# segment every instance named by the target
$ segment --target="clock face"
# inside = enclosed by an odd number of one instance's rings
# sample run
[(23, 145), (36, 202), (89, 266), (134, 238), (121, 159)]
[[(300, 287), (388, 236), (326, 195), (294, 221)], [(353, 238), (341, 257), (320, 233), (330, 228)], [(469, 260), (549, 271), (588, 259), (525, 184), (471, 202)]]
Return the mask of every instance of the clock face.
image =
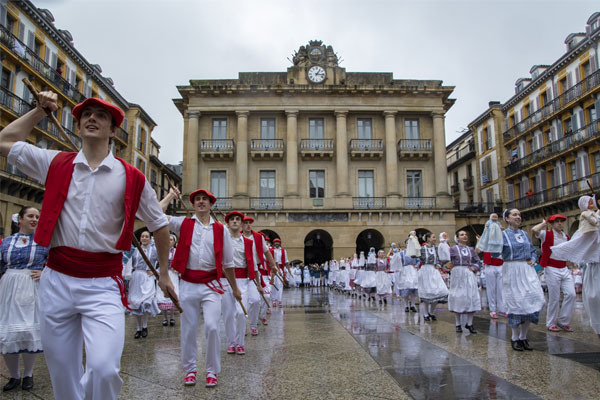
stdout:
[(309, 80), (314, 83), (320, 83), (324, 81), (326, 77), (326, 72), (323, 67), (319, 66), (312, 66), (308, 71), (307, 75)]

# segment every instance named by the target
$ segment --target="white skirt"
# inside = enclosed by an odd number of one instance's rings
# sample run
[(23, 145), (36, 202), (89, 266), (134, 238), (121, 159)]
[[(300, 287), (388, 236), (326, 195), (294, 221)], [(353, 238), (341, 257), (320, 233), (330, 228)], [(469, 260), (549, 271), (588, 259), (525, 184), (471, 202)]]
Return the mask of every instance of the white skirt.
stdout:
[(397, 283), (399, 290), (406, 289), (418, 289), (418, 270), (415, 266), (411, 265), (403, 265), (400, 275), (400, 278)]
[(376, 286), (376, 275), (375, 271), (364, 271), (364, 276), (361, 282), (361, 287), (368, 289), (371, 288), (375, 288)]
[(376, 293), (379, 295), (392, 295), (392, 289), (391, 274), (389, 274), (384, 271), (377, 271), (376, 274)]
[(424, 264), (419, 271), (418, 278), (419, 295), (421, 300), (427, 302), (433, 302), (446, 301), (449, 293), (448, 289), (442, 278), (441, 274), (432, 264)]
[(25, 352), (42, 352), (42, 347), (40, 330), (39, 289), (39, 281), (34, 281), (31, 277), (31, 269), (8, 269), (0, 281), (0, 354), (7, 354)]
[(157, 302), (155, 280), (154, 276), (147, 275), (146, 271), (140, 270), (134, 270), (132, 274), (132, 278), (129, 285), (129, 298), (128, 298), (133, 315), (141, 315), (145, 313), (148, 313), (154, 316), (160, 313)]
[(350, 283), (349, 285), (350, 280), (349, 275), (349, 271), (347, 270), (340, 270), (338, 274), (339, 281), (338, 284), (342, 289), (343, 290), (350, 290)]
[[(171, 310), (176, 308), (170, 298), (164, 296), (163, 292), (158, 286), (156, 289), (156, 295), (158, 306), (160, 310)], [(179, 276), (177, 272), (169, 267), (168, 273), (175, 290), (178, 297), (179, 294)]]
[(569, 241), (551, 247), (552, 252), (551, 256), (553, 259), (560, 260), (570, 261), (576, 264), (597, 262), (600, 258), (600, 234), (598, 230), (590, 232), (587, 232), (583, 234), (577, 234)]
[(311, 281), (311, 276), (310, 271), (306, 270), (304, 272), (304, 284), (309, 284)]
[(585, 269), (583, 275), (583, 283), (582, 294), (584, 306), (589, 316), (591, 326), (597, 334), (600, 334), (600, 263), (589, 263)]
[(502, 293), (507, 314), (524, 315), (528, 315), (541, 311), (545, 303), (544, 295), (540, 281), (534, 267), (523, 261), (504, 261), (502, 268)]
[(352, 268), (348, 271), (349, 273), (349, 279), (351, 280), (355, 280), (356, 276), (357, 269), (353, 268)]
[(456, 266), (451, 270), (450, 279), (450, 287), (448, 297), (448, 310), (457, 313), (463, 313), (476, 312), (481, 310), (481, 301), (474, 273), (467, 266)]
[(355, 285), (362, 286), (362, 282), (364, 278), (365, 271), (361, 269), (359, 269), (358, 271), (357, 269), (356, 276), (354, 282)]

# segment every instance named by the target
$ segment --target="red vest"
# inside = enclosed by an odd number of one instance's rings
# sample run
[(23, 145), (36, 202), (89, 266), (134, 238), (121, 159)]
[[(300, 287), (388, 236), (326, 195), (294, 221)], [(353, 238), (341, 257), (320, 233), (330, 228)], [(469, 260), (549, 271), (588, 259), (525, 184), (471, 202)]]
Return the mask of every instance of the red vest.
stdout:
[[(191, 218), (185, 218), (181, 225), (179, 242), (172, 261), (172, 268), (182, 274), (185, 274), (188, 262), (195, 222), (195, 220)], [(215, 278), (220, 280), (222, 274), (223, 242), (224, 226), (218, 222), (213, 222), (213, 234), (215, 259), (217, 278)]]
[(245, 279), (247, 278), (251, 280), (255, 280), (255, 272), (254, 268), (255, 266), (253, 257), (252, 248), (253, 243), (252, 240), (246, 238), (242, 235), (244, 245), (244, 249), (247, 266), (247, 268), (235, 268), (235, 277), (238, 279)]
[[(252, 231), (254, 242), (259, 261), (259, 263), (264, 269), (265, 262), (263, 250), (263, 238), (262, 234)], [(266, 265), (269, 271), (270, 273), (270, 266)]]
[[(544, 243), (542, 245), (542, 256), (540, 262), (540, 266), (545, 267), (550, 266), (556, 268), (562, 268), (566, 267), (566, 261), (557, 260), (550, 258), (552, 251), (550, 248), (554, 245), (554, 233), (553, 229), (549, 229), (551, 230), (546, 231)], [(567, 240), (570, 240), (569, 236), (565, 234)]]
[[(285, 249), (281, 248), (281, 261), (279, 265), (280, 269), (281, 269), (283, 274), (283, 278), (285, 279), (285, 272), (286, 272), (284, 267), (285, 265), (286, 253)], [(269, 250), (274, 259), (275, 258), (274, 253), (275, 248), (270, 248)]]
[[(45, 192), (39, 221), (34, 237), (35, 242), (43, 246), (49, 247), (54, 229), (67, 197), (75, 165), (73, 161), (78, 153), (71, 152), (61, 152), (56, 155), (50, 165), (45, 184)], [(124, 199), (124, 220), (122, 232), (115, 246), (116, 250), (128, 251), (131, 247), (135, 217), (145, 182), (145, 176), (136, 168), (117, 157), (124, 167), (126, 176), (126, 185)]]
[(499, 258), (493, 258), (489, 252), (484, 252), (483, 255), (483, 264), (488, 265), (495, 266), (499, 266), (503, 265), (503, 259)]

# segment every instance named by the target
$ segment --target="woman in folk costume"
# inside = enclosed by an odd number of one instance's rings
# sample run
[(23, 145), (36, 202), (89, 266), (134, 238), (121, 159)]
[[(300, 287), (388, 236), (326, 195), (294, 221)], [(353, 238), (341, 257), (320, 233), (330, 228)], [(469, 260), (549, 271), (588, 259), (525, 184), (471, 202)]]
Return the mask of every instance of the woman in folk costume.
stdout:
[(429, 232), (424, 235), (426, 243), (421, 249), (421, 267), (418, 272), (418, 289), (420, 300), (420, 311), (425, 321), (434, 321), (437, 319), (434, 313), (438, 303), (446, 303), (448, 298), (449, 291), (442, 279), (440, 271), (441, 267), (438, 257), (438, 249), (435, 245), (435, 236)]
[(358, 263), (358, 268), (356, 272), (356, 275), (354, 283), (357, 294), (359, 294), (363, 291), (362, 288), (362, 283), (364, 276), (365, 273), (366, 259), (363, 251), (360, 251), (360, 253)]
[(364, 276), (361, 285), (362, 288), (369, 300), (376, 298), (372, 295), (376, 290), (376, 275), (375, 271), (377, 259), (374, 247), (371, 247), (367, 257), (366, 268)]
[[(156, 293), (155, 279), (152, 273), (137, 249), (136, 249), (132, 257), (133, 272), (129, 290), (129, 301), (132, 312), (136, 317), (137, 325), (137, 329), (134, 338), (137, 339), (147, 337), (148, 333), (147, 321), (148, 315), (155, 316), (160, 313), (157, 302)], [(149, 231), (145, 231), (141, 233), (140, 239), (141, 247), (145, 254), (153, 265), (157, 265), (158, 257), (156, 249), (151, 243), (151, 237)]]
[(502, 270), (503, 286), (502, 291), (508, 317), (508, 323), (512, 330), (511, 345), (514, 351), (533, 350), (527, 339), (530, 322), (537, 324), (539, 320), (539, 314), (545, 303), (545, 299), (541, 284), (534, 267), (537, 259), (536, 250), (527, 233), (519, 229), (522, 219), (518, 209), (506, 209), (502, 215), (509, 227), (503, 231), (503, 244), (502, 257), (504, 261)]
[(383, 301), (387, 304), (386, 296), (391, 296), (392, 292), (392, 288), (391, 275), (389, 269), (389, 261), (385, 254), (384, 250), (379, 250), (378, 254), (378, 258), (376, 260), (376, 292), (380, 305)]
[(420, 257), (420, 254), (421, 246), (417, 236), (416, 231), (411, 231), (409, 234), (406, 251), (406, 255), (409, 257), (412, 257), (416, 258)]
[(391, 243), (390, 251), (389, 249), (387, 256), (390, 262), (391, 281), (393, 285), (393, 294), (399, 297), (398, 284), (400, 278), (402, 267), (402, 256), (399, 248), (396, 243)]
[[(402, 268), (399, 281), (398, 279), (398, 291), (405, 304), (405, 312), (411, 311), (416, 313), (417, 311), (414, 305), (416, 302), (418, 294), (418, 266), (420, 262), (419, 258), (415, 258), (407, 255), (407, 249), (401, 251), (402, 263)], [(406, 239), (404, 243), (408, 245), (410, 239)]]
[(340, 279), (340, 288), (343, 292), (348, 293), (351, 291), (350, 280), (350, 263), (349, 259), (343, 258), (340, 261), (340, 269), (339, 273)]
[(349, 283), (351, 288), (352, 294), (351, 292), (353, 298), (355, 295), (356, 288), (355, 283), (356, 276), (358, 268), (359, 262), (357, 253), (354, 253), (352, 260), (350, 260), (349, 264), (350, 268), (349, 273)]
[(312, 271), (314, 267), (311, 263), (310, 265), (305, 266), (303, 274), (304, 278), (304, 287), (310, 287), (311, 285), (311, 271)]
[(468, 236), (466, 232), (461, 230), (457, 234), (455, 240), (457, 244), (450, 248), (450, 260), (452, 267), (450, 278), (450, 286), (448, 298), (448, 310), (455, 313), (456, 328), (456, 332), (462, 332), (461, 321), (461, 315), (466, 315), (467, 321), (465, 327), (469, 332), (473, 334), (477, 333), (473, 326), (473, 319), (474, 313), (481, 310), (481, 302), (476, 280), (475, 273), (479, 268), (479, 258), (473, 248), (468, 246)]
[(42, 347), (40, 329), (40, 311), (39, 280), (48, 256), (48, 248), (36, 244), (33, 239), (33, 235), (38, 223), (40, 213), (35, 207), (23, 207), (17, 215), (17, 223), (13, 227), (14, 234), (3, 240), (0, 246), (0, 275), (4, 274), (0, 280), (0, 350), (10, 374), (10, 381), (3, 387), (3, 391), (7, 391), (17, 388), (21, 383), (19, 357), (23, 359), (24, 369), (22, 389), (30, 391), (33, 387), (33, 368), (37, 354), (42, 352)]
[(502, 251), (503, 242), (502, 229), (497, 214), (493, 213), (490, 218), (486, 223), (482, 234), (475, 248), (482, 252), (486, 285), (486, 291), (491, 318), (495, 319), (499, 318), (497, 312), (506, 317), (502, 294), (502, 268), (503, 260), (497, 257)]
[[(159, 309), (162, 311), (164, 319), (162, 325), (165, 326), (169, 325), (174, 327), (175, 321), (174, 317), (176, 308), (170, 298), (164, 296), (164, 294), (161, 290), (157, 290), (157, 301)], [(169, 268), (168, 272), (177, 294), (179, 293), (179, 274), (170, 266), (174, 255), (177, 238), (175, 234), (170, 234), (169, 264)]]

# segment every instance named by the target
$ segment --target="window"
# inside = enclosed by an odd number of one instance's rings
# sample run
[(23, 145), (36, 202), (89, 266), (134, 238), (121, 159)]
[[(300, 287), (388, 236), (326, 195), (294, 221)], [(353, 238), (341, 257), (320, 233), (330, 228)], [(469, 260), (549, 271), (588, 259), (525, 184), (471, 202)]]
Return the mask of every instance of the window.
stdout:
[(152, 184), (156, 184), (157, 182), (157, 174), (156, 170), (151, 170), (151, 174), (150, 181)]
[(263, 118), (265, 119), (261, 119), (261, 125), (260, 138), (263, 139), (275, 139), (275, 119), (269, 119)]
[(599, 174), (600, 170), (600, 151), (593, 153), (594, 172)]
[(5, 68), (2, 68), (2, 72), (1, 76), (0, 87), (7, 90), (8, 91), (10, 91), (11, 81), (11, 71)]
[(571, 181), (573, 181), (577, 179), (578, 178), (577, 174), (576, 161), (569, 163), (568, 166), (571, 176)]
[(212, 132), (212, 139), (215, 140), (223, 140), (227, 138), (227, 120), (225, 119), (213, 119)]
[(143, 159), (139, 158), (137, 158), (136, 162), (136, 166), (141, 172), (145, 174), (145, 162)]
[(137, 143), (137, 149), (144, 153), (145, 153), (146, 143), (146, 130), (140, 126), (138, 126)]
[(588, 119), (589, 117), (588, 123), (592, 123), (592, 122), (596, 121), (597, 117), (597, 112), (595, 106), (594, 106), (587, 109), (588, 111)]
[(581, 79), (583, 79), (589, 76), (591, 71), (590, 67), (590, 63), (591, 62), (587, 61), (585, 63), (581, 65), (580, 69), (581, 73)]
[(573, 127), (572, 120), (571, 116), (563, 121), (564, 125), (564, 129), (565, 135), (571, 134), (573, 131)]
[(309, 119), (309, 139), (324, 139), (324, 120), (321, 118), (313, 118)]
[(417, 198), (422, 197), (422, 174), (420, 170), (407, 170), (407, 197), (415, 197)]
[(531, 116), (531, 105), (532, 104), (528, 103), (524, 105), (523, 110), (523, 118), (527, 118), (530, 114)]
[(226, 182), (226, 171), (211, 171), (210, 180), (210, 191), (214, 194), (217, 199), (227, 197)]
[(545, 91), (541, 93), (539, 98), (540, 104), (540, 108), (548, 103), (548, 95), (546, 91)]
[(360, 139), (372, 139), (372, 119), (368, 118), (360, 118), (358, 119), (357, 120), (357, 138)]
[(371, 170), (358, 170), (358, 197), (374, 197), (374, 172)]
[(416, 119), (408, 119), (406, 120), (405, 121), (405, 135), (406, 139), (410, 140), (411, 139), (418, 139), (420, 138), (419, 127), (419, 121)]
[(325, 170), (310, 170), (309, 173), (309, 198), (325, 198)]
[(550, 171), (549, 170), (549, 175), (550, 187), (553, 187), (558, 185), (558, 183), (556, 181), (555, 171), (554, 169)]
[(260, 188), (259, 197), (264, 198), (272, 198), (276, 197), (275, 182), (275, 171), (260, 171)]

